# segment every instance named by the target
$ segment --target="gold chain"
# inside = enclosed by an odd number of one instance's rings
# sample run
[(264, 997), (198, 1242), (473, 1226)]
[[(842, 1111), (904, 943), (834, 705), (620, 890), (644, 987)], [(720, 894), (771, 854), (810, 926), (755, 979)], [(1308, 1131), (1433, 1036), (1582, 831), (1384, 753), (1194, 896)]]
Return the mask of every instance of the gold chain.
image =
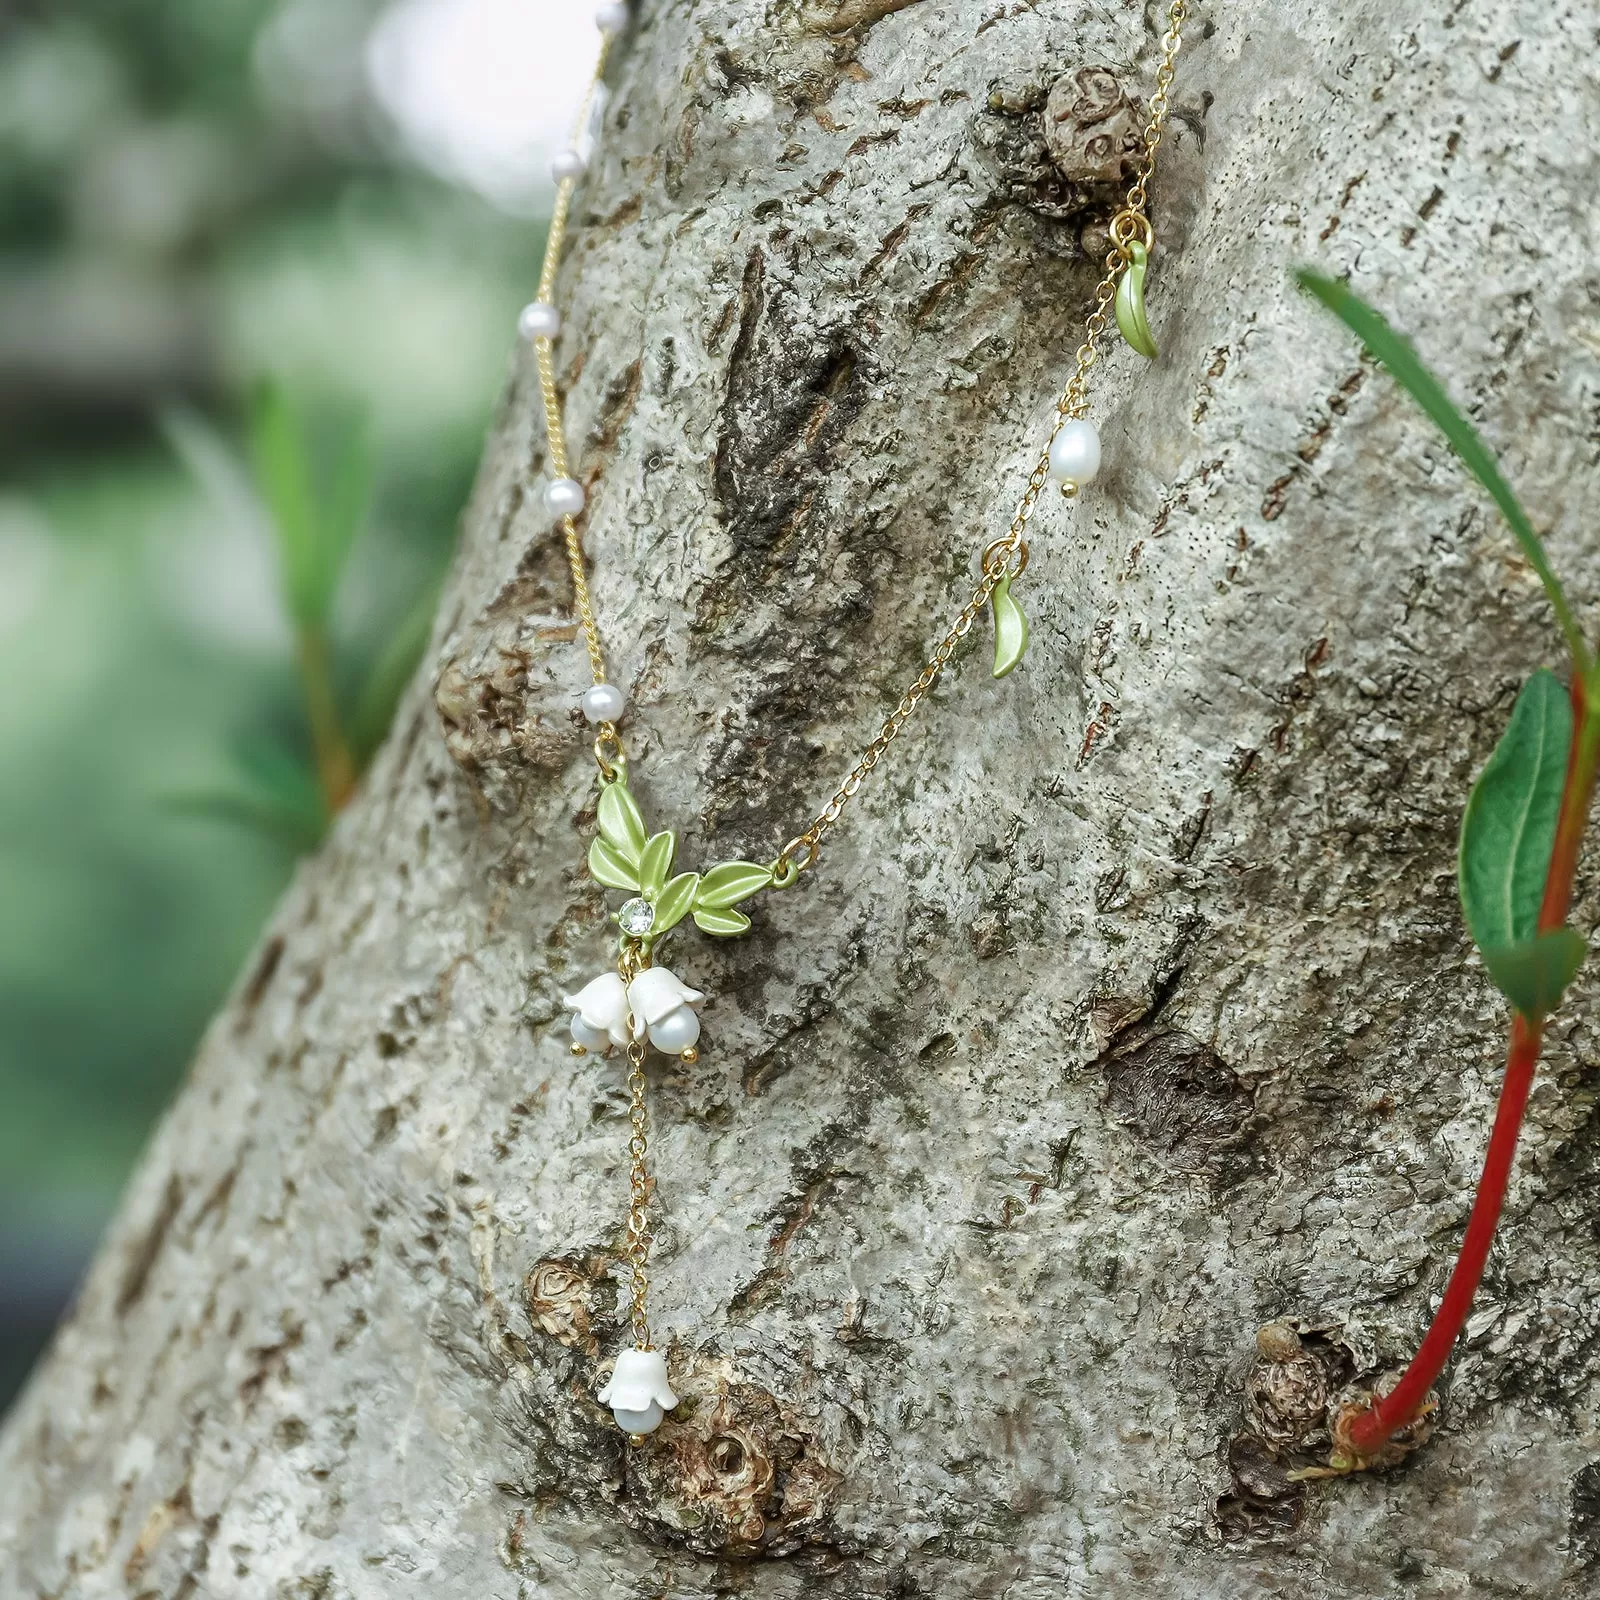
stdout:
[[(606, 666), (597, 624), (593, 613), (584, 553), (575, 516), (562, 517), (565, 548), (573, 580), (575, 598), (595, 684), (606, 682)], [(570, 476), (561, 406), (555, 380), (552, 340), (541, 336), (534, 341), (545, 419), (548, 460), (552, 479)], [(564, 245), (576, 176), (560, 179), (547, 234), (536, 300), (553, 305), (555, 281)], [(596, 63), (574, 130), (573, 148), (581, 146), (610, 51), (612, 34), (603, 33)], [(615, 726), (606, 723), (601, 730), (601, 740), (618, 756), (622, 750)]]
[[(1055, 407), (1051, 430), (1005, 535), (983, 548), (977, 587), (832, 797), (803, 832), (788, 842), (771, 864), (777, 886), (788, 886), (817, 861), (822, 840), (938, 680), (962, 639), (969, 633), (1004, 577), (1019, 575), (1029, 559), (1025, 533), (1049, 476), (1049, 449), (1065, 422), (1087, 415), (1089, 375), (1099, 361), (1119, 276), (1129, 260), (1128, 243), (1137, 236), (1149, 247), (1154, 237), (1148, 214), (1148, 190), (1170, 111), (1170, 96), (1189, 0), (1171, 0), (1136, 176), (1111, 227), (1112, 243), (1071, 375)], [(583, 549), (576, 518), (561, 519), (576, 604), (596, 685), (606, 681), (605, 661), (592, 606)], [(550, 339), (535, 340), (552, 476), (568, 476), (568, 463)], [(575, 178), (560, 182), (545, 247), (537, 298), (550, 304), (565, 236)], [(625, 754), (615, 724), (602, 724), (595, 742), (596, 761), (609, 780)], [(581, 138), (608, 55), (610, 36), (606, 34), (577, 126)], [(636, 1289), (643, 1293), (643, 1259), (635, 1263)], [(635, 1142), (643, 1144), (642, 1121), (636, 1121)], [(649, 1235), (641, 1231), (642, 1248), (647, 1252)]]
[(960, 640), (969, 632), (1007, 570), (1018, 576), (1028, 560), (1024, 534), (1049, 475), (1050, 447), (1066, 420), (1084, 417), (1088, 409), (1088, 375), (1100, 358), (1100, 342), (1109, 325), (1108, 315), (1127, 256), (1125, 245), (1138, 233), (1149, 244), (1154, 236), (1148, 217), (1148, 189), (1169, 111), (1169, 98), (1188, 0), (1171, 0), (1161, 58), (1143, 137), (1143, 150), (1137, 174), (1112, 225), (1112, 245), (1071, 377), (1056, 406), (1053, 424), (1040, 457), (1029, 478), (1007, 534), (985, 548), (981, 562), (982, 581), (838, 789), (805, 831), (785, 845), (772, 864), (777, 886), (791, 885), (802, 871), (816, 863), (822, 839), (939, 678)]
[[(629, 1035), (627, 1085), (630, 1096), (629, 1117), (631, 1132), (628, 1144), (630, 1193), (625, 1251), (629, 1263), (630, 1317), (636, 1347), (644, 1351), (652, 1347), (648, 1322), (648, 1263), (651, 1241), (648, 1207), (649, 1203), (647, 1081), (644, 1070), (646, 1045), (635, 1036), (635, 1020), (630, 1010), (626, 1023)], [(640, 946), (628, 941), (620, 951), (617, 971), (626, 989), (649, 961)]]

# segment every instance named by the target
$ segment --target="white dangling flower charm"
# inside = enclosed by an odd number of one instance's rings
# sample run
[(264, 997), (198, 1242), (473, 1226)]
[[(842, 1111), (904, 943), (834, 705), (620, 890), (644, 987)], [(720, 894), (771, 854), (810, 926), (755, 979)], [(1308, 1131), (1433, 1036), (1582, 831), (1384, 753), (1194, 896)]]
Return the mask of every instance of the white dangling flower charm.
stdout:
[(706, 1002), (704, 994), (687, 986), (665, 967), (646, 968), (626, 988), (618, 974), (605, 974), (593, 980), (575, 995), (565, 996), (563, 1002), (573, 1013), (570, 1024), (573, 1043), (582, 1050), (624, 1049), (631, 1042), (627, 1023), (631, 1013), (633, 1024), (632, 1038), (642, 1043), (647, 1040), (662, 1053), (680, 1055), (694, 1048), (701, 1032), (697, 1009)]
[(627, 1000), (633, 1015), (635, 1037), (641, 1041), (647, 1036), (656, 1049), (667, 1054), (680, 1054), (696, 1045), (701, 1030), (696, 1008), (704, 1004), (705, 995), (685, 985), (668, 968), (651, 967), (640, 973), (627, 988)]
[(666, 1413), (677, 1405), (678, 1398), (670, 1387), (665, 1359), (659, 1351), (630, 1348), (619, 1353), (612, 1376), (598, 1392), (598, 1401), (611, 1407), (615, 1421), (622, 1430), (636, 1437), (651, 1433), (659, 1427)]
[(582, 1050), (604, 1050), (611, 1047), (626, 1048), (629, 1041), (627, 991), (619, 975), (610, 972), (593, 980), (575, 995), (563, 997), (563, 1004), (573, 1012), (570, 1025), (574, 1045)]

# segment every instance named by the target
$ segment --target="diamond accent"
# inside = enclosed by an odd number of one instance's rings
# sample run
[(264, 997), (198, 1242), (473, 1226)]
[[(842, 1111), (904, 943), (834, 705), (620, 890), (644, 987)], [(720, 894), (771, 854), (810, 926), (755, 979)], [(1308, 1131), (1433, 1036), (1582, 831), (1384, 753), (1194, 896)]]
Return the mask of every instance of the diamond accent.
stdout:
[(655, 922), (655, 912), (653, 906), (644, 898), (634, 898), (624, 903), (617, 915), (617, 921), (623, 932), (634, 938), (643, 937), (649, 933)]

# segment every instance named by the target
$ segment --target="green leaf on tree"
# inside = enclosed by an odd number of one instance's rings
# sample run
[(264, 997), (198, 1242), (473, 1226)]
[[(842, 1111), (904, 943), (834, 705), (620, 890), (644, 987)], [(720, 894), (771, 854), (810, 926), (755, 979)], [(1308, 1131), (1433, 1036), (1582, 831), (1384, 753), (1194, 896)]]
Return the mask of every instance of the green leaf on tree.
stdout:
[(1424, 364), (1408, 340), (1391, 327), (1384, 317), (1343, 283), (1307, 268), (1295, 273), (1301, 286), (1343, 321), (1440, 429), (1458, 456), (1495, 501), (1545, 589), (1579, 671), (1588, 671), (1591, 657), (1558, 578), (1551, 567), (1538, 534), (1494, 458), (1466, 417), (1454, 405), (1441, 383)]
[[(1539, 670), (1517, 697), (1509, 724), (1473, 788), (1463, 817), (1458, 862), (1459, 889), (1467, 925), (1495, 982), (1518, 1009), (1530, 1016), (1543, 1015), (1560, 995), (1559, 987), (1541, 1012), (1526, 1009), (1547, 993), (1552, 974), (1562, 970), (1571, 944), (1535, 936), (1554, 844), (1573, 733), (1569, 694), (1549, 670)], [(1576, 969), (1575, 962), (1560, 983), (1562, 988)]]
[(1492, 979), (1516, 1009), (1531, 1020), (1542, 1019), (1555, 1009), (1588, 953), (1586, 941), (1572, 928), (1562, 928), (1507, 947), (1484, 949), (1481, 954)]
[(682, 874), (668, 881), (656, 896), (654, 902), (655, 919), (651, 931), (652, 938), (661, 936), (679, 923), (691, 910), (700, 880), (699, 874), (691, 872)]
[(721, 937), (729, 937), (745, 933), (751, 926), (750, 919), (737, 911), (726, 909), (698, 908), (694, 911), (694, 922), (706, 933)]
[(649, 835), (640, 810), (623, 781), (619, 779), (602, 786), (597, 809), (599, 831), (606, 842), (632, 867), (638, 868)]
[(1570, 697), (1551, 671), (1540, 669), (1519, 693), (1508, 725), (1473, 788), (1463, 816), (1458, 866), (1461, 900), (1469, 929), (1480, 949), (1509, 947), (1534, 937), (1555, 835), (1572, 736)]
[(771, 868), (748, 862), (734, 861), (712, 867), (703, 877), (696, 899), (696, 908), (703, 910), (722, 910), (733, 906), (772, 884)]

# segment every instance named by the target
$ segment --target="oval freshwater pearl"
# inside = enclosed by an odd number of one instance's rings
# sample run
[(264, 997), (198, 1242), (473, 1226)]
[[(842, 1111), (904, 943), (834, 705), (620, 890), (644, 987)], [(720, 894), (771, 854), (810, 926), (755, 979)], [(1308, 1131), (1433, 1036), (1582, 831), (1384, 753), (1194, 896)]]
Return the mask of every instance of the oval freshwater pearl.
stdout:
[(618, 34), (626, 30), (629, 19), (628, 5), (621, 3), (600, 4), (595, 13), (595, 24), (603, 33)]
[(609, 683), (592, 686), (582, 695), (581, 708), (586, 720), (594, 724), (619, 721), (625, 709), (625, 697), (622, 691)]
[(1064, 423), (1049, 447), (1049, 466), (1052, 477), (1059, 483), (1085, 484), (1095, 478), (1101, 466), (1101, 446), (1098, 432), (1092, 423), (1083, 419), (1071, 419)]
[(587, 167), (587, 160), (577, 148), (568, 147), (558, 152), (551, 162), (551, 172), (557, 183), (582, 176)]
[(519, 316), (518, 327), (522, 337), (530, 341), (538, 338), (553, 339), (560, 333), (561, 319), (558, 309), (549, 303), (536, 301), (525, 306)]
[(671, 1012), (649, 1029), (650, 1042), (663, 1054), (676, 1054), (695, 1045), (700, 1037), (700, 1022), (696, 1013), (688, 1006), (684, 1005)]
[(548, 511), (555, 517), (577, 516), (585, 508), (586, 496), (583, 487), (578, 481), (569, 477), (554, 479), (545, 489), (545, 501)]
[(619, 1407), (613, 1407), (613, 1416), (620, 1429), (627, 1434), (638, 1436), (648, 1435), (658, 1429), (664, 1418), (664, 1411), (660, 1404), (651, 1401), (644, 1410), (635, 1410)]

